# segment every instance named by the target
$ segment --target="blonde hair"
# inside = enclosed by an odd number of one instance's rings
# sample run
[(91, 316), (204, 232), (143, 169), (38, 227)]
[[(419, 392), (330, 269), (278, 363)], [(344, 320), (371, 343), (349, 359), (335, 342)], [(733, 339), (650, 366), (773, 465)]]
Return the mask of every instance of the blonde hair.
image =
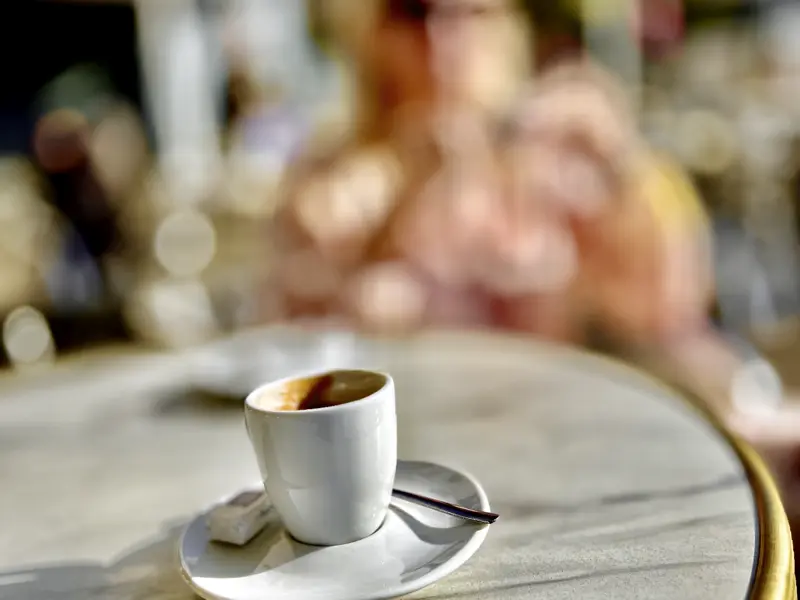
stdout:
[[(371, 120), (372, 116), (380, 112), (372, 67), (368, 63), (369, 49), (373, 34), (379, 26), (387, 0), (307, 0), (309, 4), (309, 19), (314, 25), (323, 46), (343, 65), (350, 95), (347, 101), (355, 118), (353, 125), (357, 128)], [(530, 72), (532, 60), (531, 31), (527, 20), (522, 14), (516, 2), (512, 2), (507, 14), (497, 17), (497, 26), (488, 42), (497, 46), (497, 50), (504, 58), (502, 65), (493, 65), (482, 74), (486, 81), (486, 90), (492, 94), (491, 101), (503, 108), (515, 98)]]

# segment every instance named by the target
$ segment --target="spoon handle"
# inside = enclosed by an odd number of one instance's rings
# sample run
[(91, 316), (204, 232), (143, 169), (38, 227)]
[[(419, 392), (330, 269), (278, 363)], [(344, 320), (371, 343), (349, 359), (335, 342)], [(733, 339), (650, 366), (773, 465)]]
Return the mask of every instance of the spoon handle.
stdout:
[(401, 499), (440, 512), (469, 521), (485, 524), (490, 524), (495, 522), (499, 515), (494, 513), (475, 510), (410, 492), (396, 489), (392, 489), (392, 495), (396, 498)]

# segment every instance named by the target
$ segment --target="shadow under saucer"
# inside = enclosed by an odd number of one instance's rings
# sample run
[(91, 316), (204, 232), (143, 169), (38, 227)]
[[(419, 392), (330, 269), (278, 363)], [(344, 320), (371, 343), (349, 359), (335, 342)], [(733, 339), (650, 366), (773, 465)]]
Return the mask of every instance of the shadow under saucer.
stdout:
[(181, 578), (175, 555), (175, 547), (181, 531), (185, 528), (185, 521), (167, 527), (162, 535), (126, 551), (109, 565), (98, 563), (71, 563), (36, 566), (0, 573), (0, 600), (87, 600), (91, 598), (101, 598), (109, 600), (190, 600), (196, 597)]
[[(180, 543), (181, 567), (188, 585), (203, 598), (218, 600), (259, 600), (268, 596), (271, 600), (377, 600), (404, 595), (427, 586), (451, 573), (467, 561), (479, 548), (487, 535), (488, 527), (471, 523), (420, 506), (398, 501), (393, 503), (382, 526), (373, 535), (349, 544), (327, 547), (311, 546), (298, 542), (289, 536), (275, 514), (264, 531), (243, 548), (210, 541), (204, 514), (197, 516), (188, 526)], [(478, 482), (464, 473), (433, 463), (398, 461), (395, 483), (399, 488), (483, 511), (490, 509), (485, 493)]]

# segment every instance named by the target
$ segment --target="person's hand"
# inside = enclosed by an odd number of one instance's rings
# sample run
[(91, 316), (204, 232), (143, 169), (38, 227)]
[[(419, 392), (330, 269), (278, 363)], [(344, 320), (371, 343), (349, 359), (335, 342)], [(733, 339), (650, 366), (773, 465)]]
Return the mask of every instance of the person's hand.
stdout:
[(664, 157), (651, 153), (638, 135), (623, 94), (606, 75), (588, 65), (575, 63), (555, 69), (541, 80), (536, 94), (524, 112), (525, 130), (529, 135), (527, 183), (534, 195), (562, 207), (569, 220), (579, 257), (578, 274), (571, 295), (578, 310), (622, 340), (645, 345), (663, 344), (705, 325), (712, 284), (709, 230), (699, 197), (680, 168)]
[(572, 61), (549, 69), (533, 85), (533, 89), (521, 104), (518, 121), (521, 138), (518, 150), (527, 173), (526, 182), (530, 193), (557, 203), (571, 214), (580, 218), (589, 218), (614, 207), (624, 193), (624, 189), (644, 146), (632, 120), (633, 113), (624, 93), (610, 77), (589, 63)]

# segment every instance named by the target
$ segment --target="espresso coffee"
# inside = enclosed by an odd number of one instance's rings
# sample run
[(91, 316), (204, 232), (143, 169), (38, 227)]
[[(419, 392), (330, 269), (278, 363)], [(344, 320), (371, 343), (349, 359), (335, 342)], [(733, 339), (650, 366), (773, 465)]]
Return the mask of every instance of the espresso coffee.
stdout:
[(300, 378), (289, 381), (281, 388), (263, 396), (257, 403), (261, 408), (285, 411), (301, 411), (332, 407), (366, 398), (378, 392), (386, 383), (385, 378), (373, 372), (354, 370), (337, 370), (312, 377)]
[(289, 534), (300, 542), (320, 546), (332, 546), (351, 543), (369, 536), (379, 529), (388, 511), (397, 463), (397, 425), (394, 381), (390, 375), (378, 372), (340, 369), (306, 373), (285, 378), (260, 386), (247, 397), (244, 408), (246, 430), (256, 456), (267, 496)]

